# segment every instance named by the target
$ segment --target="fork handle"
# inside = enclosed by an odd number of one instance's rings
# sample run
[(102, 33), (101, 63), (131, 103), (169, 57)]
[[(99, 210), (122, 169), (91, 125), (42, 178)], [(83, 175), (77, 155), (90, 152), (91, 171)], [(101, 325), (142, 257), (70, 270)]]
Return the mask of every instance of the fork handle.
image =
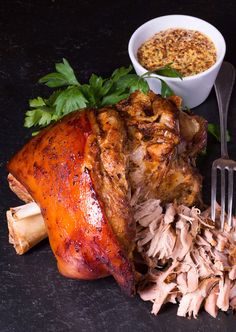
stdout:
[(221, 157), (227, 159), (229, 158), (228, 154), (227, 145), (227, 139), (226, 135), (227, 129), (227, 118), (230, 99), (232, 92), (234, 84), (235, 78), (235, 69), (232, 64), (224, 61), (217, 77), (214, 85), (219, 109), (220, 127), (221, 141)]

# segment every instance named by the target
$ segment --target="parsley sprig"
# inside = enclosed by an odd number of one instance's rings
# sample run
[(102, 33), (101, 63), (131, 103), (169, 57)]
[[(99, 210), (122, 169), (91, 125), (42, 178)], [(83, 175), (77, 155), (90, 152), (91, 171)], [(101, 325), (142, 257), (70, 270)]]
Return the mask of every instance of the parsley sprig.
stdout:
[[(99, 76), (92, 74), (89, 80), (88, 84), (81, 84), (77, 79), (74, 71), (67, 60), (63, 58), (63, 62), (55, 64), (56, 71), (48, 74), (39, 79), (39, 83), (43, 84), (51, 88), (55, 89), (48, 98), (39, 97), (29, 100), (30, 110), (26, 111), (24, 126), (28, 128), (36, 127), (38, 131), (32, 132), (35, 136), (41, 129), (58, 120), (65, 115), (75, 110), (82, 109), (86, 107), (92, 107), (97, 108), (108, 105), (113, 105), (123, 99), (128, 97), (131, 93), (137, 90), (147, 93), (149, 88), (146, 78), (155, 78), (160, 80), (161, 84), (161, 93), (162, 97), (167, 98), (175, 93), (162, 78), (156, 76), (155, 74), (160, 76), (182, 78), (181, 74), (171, 67), (171, 63), (152, 71), (148, 71), (141, 76), (131, 73), (133, 68), (130, 65), (128, 68), (122, 67), (115, 70), (110, 77), (105, 79)], [(208, 130), (218, 141), (220, 136), (218, 126), (214, 124), (208, 124)], [(227, 140), (231, 140), (228, 134)]]
[(141, 76), (144, 78), (156, 78), (160, 80), (161, 84), (161, 93), (162, 97), (166, 98), (171, 96), (175, 94), (174, 92), (164, 80), (155, 76), (155, 74), (162, 76), (176, 78), (183, 79), (183, 77), (180, 72), (171, 67), (172, 63), (170, 63), (166, 65), (157, 69), (152, 71), (148, 71)]
[(27, 110), (24, 125), (26, 128), (35, 127), (39, 130), (58, 120), (65, 115), (75, 110), (82, 109), (86, 107), (95, 107), (97, 108), (108, 105), (112, 105), (129, 96), (134, 91), (138, 89), (145, 93), (149, 91), (149, 86), (144, 78), (132, 73), (132, 65), (127, 68), (123, 67), (117, 69), (112, 73), (111, 77), (105, 79), (99, 76), (92, 74), (89, 80), (88, 84), (81, 84), (77, 79), (74, 71), (67, 60), (64, 58), (62, 63), (57, 63), (55, 66), (56, 71), (40, 78), (39, 83), (45, 84), (47, 86), (54, 89), (53, 93), (48, 98), (38, 97), (29, 101), (30, 110)]
[(39, 83), (43, 84), (55, 90), (48, 98), (38, 97), (29, 101), (30, 110), (26, 111), (24, 126), (28, 128), (37, 127), (38, 131), (32, 134), (37, 134), (40, 129), (47, 126), (51, 123), (57, 121), (62, 117), (70, 112), (88, 107), (93, 107), (97, 108), (109, 105), (113, 105), (123, 99), (128, 97), (131, 93), (137, 90), (147, 93), (149, 89), (146, 79), (153, 77), (161, 80), (161, 93), (163, 97), (167, 97), (173, 95), (174, 93), (164, 80), (163, 80), (152, 74), (157, 74), (161, 76), (176, 77), (180, 78), (180, 74), (171, 67), (170, 64), (155, 71), (150, 71), (141, 76), (132, 73), (132, 65), (127, 68), (123, 67), (116, 69), (112, 74), (110, 78), (105, 78), (92, 74), (87, 84), (81, 84), (78, 80), (72, 68), (67, 60), (63, 58), (63, 62), (55, 65), (55, 72), (50, 73), (39, 79)]

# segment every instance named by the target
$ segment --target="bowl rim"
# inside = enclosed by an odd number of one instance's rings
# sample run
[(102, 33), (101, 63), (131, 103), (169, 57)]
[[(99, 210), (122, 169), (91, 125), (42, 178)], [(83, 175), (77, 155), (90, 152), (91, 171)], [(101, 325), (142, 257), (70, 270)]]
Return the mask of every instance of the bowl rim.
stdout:
[[(134, 40), (137, 35), (141, 32), (146, 25), (150, 25), (153, 22), (159, 19), (166, 18), (172, 18), (176, 17), (181, 18), (190, 18), (198, 21), (203, 22), (211, 27), (218, 35), (221, 40), (222, 46), (222, 52), (218, 59), (217, 60), (211, 67), (204, 71), (200, 73), (189, 76), (186, 76), (182, 78), (183, 81), (187, 81), (194, 80), (200, 78), (201, 78), (207, 75), (219, 66), (222, 62), (225, 56), (226, 50), (226, 45), (225, 40), (222, 34), (221, 33), (215, 26), (208, 22), (200, 18), (194, 16), (188, 15), (176, 14), (173, 14), (169, 15), (159, 16), (148, 21), (147, 21), (137, 28), (133, 33), (130, 38), (128, 45), (128, 50), (129, 56), (133, 64), (138, 67), (140, 71), (143, 71), (143, 74), (148, 71), (148, 70), (143, 67), (137, 60), (134, 54), (133, 49)], [(175, 82), (180, 80), (180, 78), (176, 78), (154, 74), (149, 78), (154, 78), (156, 77)], [(208, 37), (212, 39), (209, 35), (206, 34)]]

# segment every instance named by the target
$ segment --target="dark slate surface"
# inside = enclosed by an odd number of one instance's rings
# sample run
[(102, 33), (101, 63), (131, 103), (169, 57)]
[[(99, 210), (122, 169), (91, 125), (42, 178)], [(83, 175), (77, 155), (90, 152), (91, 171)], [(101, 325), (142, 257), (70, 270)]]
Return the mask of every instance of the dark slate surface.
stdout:
[[(176, 306), (170, 305), (166, 306), (156, 318), (150, 314), (151, 304), (143, 302), (137, 297), (129, 298), (122, 294), (112, 278), (90, 282), (70, 280), (61, 277), (57, 271), (56, 264), (47, 241), (43, 242), (30, 252), (22, 257), (17, 256), (9, 244), (5, 216), (5, 210), (20, 203), (7, 187), (5, 166), (7, 161), (30, 137), (30, 133), (22, 127), (24, 112), (27, 107), (27, 100), (46, 91), (35, 82), (40, 76), (52, 70), (54, 63), (65, 56), (79, 73), (79, 79), (84, 82), (93, 72), (103, 75), (109, 75), (116, 67), (129, 64), (127, 45), (131, 33), (141, 24), (150, 19), (161, 15), (178, 13), (198, 16), (212, 23), (222, 31), (227, 43), (227, 52), (226, 59), (236, 65), (236, 53), (235, 18), (236, 6), (234, 1), (161, 1), (85, 1), (1, 0), (0, 5), (0, 135), (0, 214), (0, 332), (83, 331), (153, 331), (159, 332), (172, 331), (236, 331), (236, 315), (221, 313), (215, 320), (203, 312), (196, 321), (176, 317)], [(219, 154), (219, 146), (213, 139), (209, 140), (209, 154), (199, 162), (202, 173), (205, 177), (204, 186), (204, 199), (209, 202), (209, 178), (211, 161)], [(211, 121), (218, 121), (217, 107), (213, 91), (207, 101), (195, 110)], [(236, 93), (234, 93), (231, 105), (229, 125), (232, 137), (230, 152), (236, 159)]]

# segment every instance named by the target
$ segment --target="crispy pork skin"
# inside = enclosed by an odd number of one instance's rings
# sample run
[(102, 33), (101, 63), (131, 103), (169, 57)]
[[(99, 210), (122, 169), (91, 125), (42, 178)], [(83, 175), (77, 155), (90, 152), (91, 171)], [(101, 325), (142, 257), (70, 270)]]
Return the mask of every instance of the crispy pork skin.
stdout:
[(134, 293), (134, 270), (132, 260), (135, 230), (130, 212), (128, 196), (128, 186), (126, 178), (127, 159), (125, 155), (125, 135), (123, 123), (118, 116), (116, 111), (103, 109), (95, 116), (95, 110), (86, 110), (86, 112), (74, 112), (52, 126), (44, 130), (27, 144), (13, 157), (7, 166), (10, 172), (27, 190), (35, 201), (39, 205), (47, 227), (51, 247), (56, 257), (59, 269), (62, 274), (69, 277), (83, 279), (94, 279), (112, 274), (122, 288), (129, 294)]
[[(206, 122), (201, 118), (183, 113), (180, 109), (181, 99), (175, 96), (165, 99), (151, 92), (146, 94), (136, 91), (112, 108), (108, 107), (97, 110), (88, 109), (71, 113), (55, 124), (45, 129), (28, 143), (8, 163), (10, 188), (21, 198), (26, 201), (34, 200), (40, 207), (48, 232), (50, 244), (57, 260), (60, 272), (65, 276), (83, 279), (96, 279), (111, 274), (128, 294), (134, 293), (135, 277), (133, 258), (136, 226), (133, 217), (133, 207), (149, 199), (161, 199), (165, 204), (172, 201), (190, 206), (200, 201), (201, 177), (195, 167), (196, 156), (206, 145)], [(163, 240), (159, 243), (158, 248), (163, 256), (173, 251), (175, 241), (179, 241), (189, 231), (180, 224), (177, 238), (168, 224), (163, 231)], [(175, 251), (176, 257), (183, 255), (187, 249), (186, 245), (180, 253)], [(171, 221), (171, 208), (168, 217)], [(161, 248), (166, 240), (167, 246)]]

